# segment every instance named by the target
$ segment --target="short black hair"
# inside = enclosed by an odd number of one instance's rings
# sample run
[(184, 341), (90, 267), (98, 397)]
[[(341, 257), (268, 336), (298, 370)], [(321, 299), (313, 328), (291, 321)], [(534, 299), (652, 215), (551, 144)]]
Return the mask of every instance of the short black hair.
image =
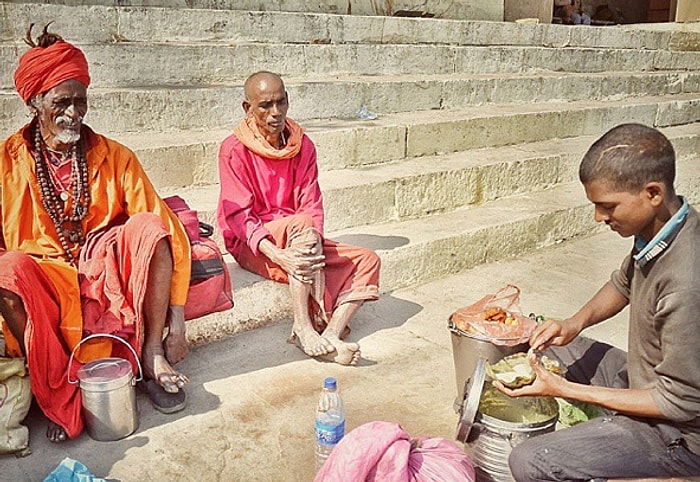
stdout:
[(668, 138), (657, 129), (640, 124), (630, 123), (616, 126), (599, 138), (589, 149), (583, 158), (579, 170), (579, 178), (584, 185), (597, 181), (607, 182), (614, 189), (635, 193), (641, 191), (648, 182), (662, 182), (672, 191), (675, 179), (675, 151)]

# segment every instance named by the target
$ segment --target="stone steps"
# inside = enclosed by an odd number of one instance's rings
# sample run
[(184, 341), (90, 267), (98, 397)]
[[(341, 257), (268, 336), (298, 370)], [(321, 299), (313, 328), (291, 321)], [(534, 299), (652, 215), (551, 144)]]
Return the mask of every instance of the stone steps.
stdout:
[[(221, 128), (241, 111), (230, 100), (240, 98), (241, 79), (260, 67), (283, 73), (289, 82), (294, 105), (292, 114), (298, 119), (352, 116), (360, 105), (369, 105), (375, 112), (387, 113), (429, 109), (453, 109), (488, 102), (529, 102), (540, 99), (597, 100), (627, 96), (700, 91), (697, 73), (694, 69), (700, 59), (700, 52), (672, 50), (675, 43), (691, 51), (692, 42), (673, 42), (674, 34), (697, 36), (697, 32), (648, 31), (637, 29), (592, 29), (584, 36), (582, 30), (553, 25), (525, 25), (504, 23), (272, 12), (213, 11), (209, 10), (48, 5), (3, 2), (0, 67), (0, 134), (6, 135), (24, 122), (26, 109), (13, 91), (11, 78), (18, 57), (26, 48), (17, 40), (27, 22), (55, 19), (65, 37), (80, 39), (91, 63), (92, 83), (90, 124), (102, 132), (157, 131)], [(187, 14), (187, 28), (182, 28), (182, 15)], [(86, 35), (85, 22), (93, 26)]]
[(428, 2), (421, 0), (393, 0), (389, 2), (378, 2), (374, 0), (319, 0), (312, 2), (305, 0), (267, 0), (263, 2), (256, 0), (92, 0), (88, 1), (80, 0), (18, 0), (18, 3), (34, 4), (39, 3), (59, 5), (94, 5), (128, 7), (163, 7), (180, 10), (193, 8), (215, 10), (273, 11), (306, 13), (311, 12), (348, 15), (413, 16), (464, 19), (477, 19), (495, 21), (502, 21), (504, 17), (504, 6), (502, 1), (462, 0), (432, 0)]
[[(595, 29), (572, 29), (567, 26), (546, 24), (536, 25), (484, 21), (345, 15), (333, 15), (312, 12), (311, 2), (304, 2), (304, 12), (252, 11), (256, 9), (225, 10), (223, 2), (218, 1), (222, 8), (216, 9), (197, 8), (157, 8), (135, 5), (128, 8), (101, 5), (96, 1), (87, 2), (76, 0), (79, 6), (60, 5), (55, 2), (1, 2), (0, 41), (18, 41), (23, 38), (29, 21), (42, 25), (52, 20), (65, 38), (80, 43), (147, 42), (235, 42), (331, 44), (355, 43), (457, 45), (514, 45), (556, 47), (585, 47), (644, 50), (698, 50), (698, 32), (659, 29), (640, 25)], [(182, 29), (183, 11), (187, 16), (187, 27)], [(177, 0), (166, 2), (174, 7)], [(85, 30), (86, 21), (93, 27)], [(119, 0), (125, 7), (130, 2)]]
[[(375, 249), (382, 259), (380, 290), (386, 292), (454, 273), (485, 262), (526, 253), (559, 240), (597, 230), (593, 222), (590, 206), (586, 205), (582, 190), (574, 182), (559, 185), (549, 190), (524, 194), (498, 199), (474, 209), (460, 210), (416, 220), (388, 223), (332, 233), (331, 238)], [(235, 289), (236, 308), (224, 313), (218, 313), (190, 321), (188, 325), (188, 336), (194, 344), (206, 342), (289, 318), (292, 311), (287, 287), (246, 272), (231, 260), (229, 264)]]
[[(694, 70), (700, 62), (700, 52), (681, 52), (600, 48), (586, 48), (566, 49), (550, 47), (515, 46), (465, 46), (382, 44), (320, 44), (246, 43), (230, 44), (220, 43), (124, 43), (83, 45), (83, 49), (91, 64), (91, 73), (96, 87), (135, 87), (164, 86), (175, 87), (225, 84), (244, 80), (251, 71), (266, 69), (288, 76), (343, 75), (396, 75), (514, 73), (550, 71), (598, 73), (611, 71), (638, 72)], [(6, 42), (0, 45), (2, 72), (0, 84), (3, 88), (12, 88), (12, 74), (23, 49)]]
[[(450, 212), (408, 220), (368, 225), (329, 233), (330, 238), (374, 249), (382, 259), (380, 290), (385, 294), (403, 287), (421, 284), (472, 268), (486, 263), (513, 257), (521, 257), (547, 246), (600, 232), (605, 228), (594, 222), (592, 206), (586, 199), (580, 182), (563, 182), (545, 190), (524, 192), (492, 200), (472, 209), (458, 209)], [(287, 286), (267, 280), (241, 269), (230, 256), (226, 255), (234, 285), (235, 308), (227, 312), (210, 315), (188, 322), (188, 337), (193, 344), (205, 343), (237, 333), (290, 319), (291, 307)], [(695, 150), (694, 156), (679, 162), (679, 193), (687, 194), (692, 203), (700, 201), (700, 173), (697, 168), (700, 158)]]
[[(40, 23), (56, 19), (55, 31), (84, 48), (91, 65), (89, 125), (135, 150), (161, 195), (179, 193), (201, 212), (203, 218), (212, 222), (218, 194), (217, 154), (220, 143), (241, 118), (242, 82), (253, 70), (264, 69), (283, 73), (291, 98), (290, 116), (300, 121), (317, 146), (329, 237), (375, 248), (383, 260), (382, 287), (383, 293), (451, 274), (486, 262), (525, 254), (560, 241), (596, 232), (591, 207), (575, 177), (580, 157), (593, 140), (607, 129), (622, 122), (640, 122), (660, 127), (671, 137), (679, 153), (679, 191), (694, 199), (700, 196), (700, 81), (700, 33), (636, 28), (571, 28), (564, 26), (306, 13), (237, 11), (221, 0), (219, 10), (141, 7), (158, 1), (122, 2), (124, 9), (107, 0), (88, 2), (69, 0), (45, 4), (0, 2), (0, 135), (10, 133), (26, 121), (25, 108), (12, 89), (12, 77), (18, 57), (27, 49), (17, 41), (30, 20)], [(236, 309), (190, 322), (189, 338), (202, 343), (290, 317), (288, 288), (243, 271), (227, 255), (235, 287)], [(367, 122), (354, 117), (362, 104), (380, 116)], [(186, 6), (216, 6), (211, 2), (186, 2)]]
[[(478, 148), (447, 154), (415, 157), (372, 166), (321, 171), (319, 181), (324, 197), (327, 232), (355, 229), (361, 226), (404, 221), (480, 205), (500, 198), (533, 191), (541, 191), (563, 183), (575, 182), (578, 178), (578, 165), (583, 154), (596, 138), (590, 135), (560, 139), (561, 138), (497, 147)], [(215, 212), (219, 191), (219, 185), (212, 183), (196, 187), (176, 188), (160, 188), (162, 196), (178, 194), (188, 200), (193, 208), (198, 210), (201, 218), (216, 226)], [(695, 159), (700, 151), (700, 122), (662, 129), (673, 142), (679, 162)], [(687, 169), (688, 177), (693, 178), (692, 170)]]
[[(303, 122), (303, 126), (317, 146), (320, 171), (345, 169), (398, 161), (408, 158), (463, 151), (476, 148), (515, 145), (556, 138), (566, 138), (598, 134), (617, 124), (625, 122), (639, 122), (664, 127), (700, 121), (700, 97), (696, 94), (677, 94), (668, 96), (652, 96), (604, 102), (558, 102), (477, 106), (466, 109), (446, 111), (431, 110), (382, 115), (377, 120), (365, 121), (354, 119), (317, 119)], [(201, 133), (190, 141), (187, 133), (165, 134), (158, 136), (149, 133), (120, 135), (114, 137), (135, 149), (157, 188), (217, 183), (218, 177), (217, 154), (219, 145), (230, 129)]]
[[(632, 96), (647, 93), (653, 95), (698, 91), (698, 73), (658, 73), (647, 75), (635, 73), (581, 75), (571, 74), (492, 76), (444, 76), (428, 77), (420, 80), (404, 79), (400, 76), (378, 79), (358, 78), (330, 81), (299, 82), (291, 79), (288, 83), (294, 117), (300, 120), (331, 117), (353, 117), (359, 106), (366, 105), (379, 114), (432, 109), (452, 109), (494, 102), (528, 102), (559, 98), (570, 100), (603, 100), (619, 97), (620, 86), (625, 86), (628, 95)], [(91, 88), (88, 122), (101, 132), (115, 132), (142, 129), (166, 131), (180, 129), (218, 128), (235, 125), (233, 120), (241, 115), (242, 90), (240, 86), (180, 89), (129, 89), (115, 90)], [(7, 91), (0, 94), (1, 115), (4, 136), (26, 121), (26, 110), (16, 93)]]
[[(353, 118), (361, 105), (381, 115), (394, 113), (427, 110), (451, 110), (496, 103), (523, 103), (561, 101), (599, 101), (618, 100), (624, 97), (653, 96), (684, 93), (700, 93), (700, 71), (681, 72), (617, 72), (584, 74), (578, 73), (482, 74), (365, 76), (317, 76), (312, 79), (289, 77), (285, 79), (291, 101), (291, 115), (298, 120), (333, 118)], [(241, 82), (218, 86), (166, 88), (90, 88), (90, 109), (86, 121), (100, 132), (113, 133), (144, 130), (160, 132), (191, 129), (195, 130), (231, 128), (242, 115), (240, 104), (243, 98), (242, 86)], [(0, 135), (6, 136), (27, 121), (26, 108), (14, 90), (0, 90)]]
[[(603, 228), (593, 222), (592, 208), (576, 178), (579, 158), (596, 137), (583, 136), (564, 140), (558, 139), (506, 147), (477, 149), (445, 156), (426, 157), (364, 169), (359, 176), (345, 171), (322, 172), (320, 180), (324, 193), (328, 237), (376, 249), (382, 260), (381, 291), (385, 293), (404, 287), (423, 283), (471, 268), (480, 264), (526, 254), (558, 242), (598, 232)], [(234, 285), (235, 309), (228, 312), (215, 314), (190, 322), (189, 335), (194, 343), (201, 343), (289, 318), (291, 310), (286, 286), (275, 283), (243, 270), (227, 255)], [(691, 202), (700, 202), (700, 123), (663, 129), (676, 148), (678, 159), (678, 192), (689, 197)], [(213, 223), (219, 187), (205, 186), (176, 191), (199, 210), (202, 218)], [(356, 220), (355, 226), (342, 229), (337, 227), (337, 218)]]

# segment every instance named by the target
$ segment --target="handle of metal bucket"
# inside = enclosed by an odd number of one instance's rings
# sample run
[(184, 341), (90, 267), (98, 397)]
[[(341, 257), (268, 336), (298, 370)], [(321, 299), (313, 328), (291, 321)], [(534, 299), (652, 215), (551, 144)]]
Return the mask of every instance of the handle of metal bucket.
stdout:
[(479, 340), (491, 342), (491, 338), (486, 337), (482, 335), (475, 333), (469, 333), (464, 331), (457, 327), (455, 323), (449, 318), (447, 327), (449, 331), (457, 335), (477, 339)]
[(143, 380), (143, 371), (138, 357), (135, 351), (131, 345), (123, 339), (111, 334), (103, 333), (105, 334), (94, 334), (84, 338), (75, 346), (69, 358), (68, 371), (68, 382), (71, 384), (77, 384), (80, 380), (71, 380), (70, 375), (71, 366), (76, 352), (80, 345), (89, 340), (100, 337), (105, 337), (115, 339), (126, 345), (132, 353), (138, 365), (138, 377), (133, 383)]

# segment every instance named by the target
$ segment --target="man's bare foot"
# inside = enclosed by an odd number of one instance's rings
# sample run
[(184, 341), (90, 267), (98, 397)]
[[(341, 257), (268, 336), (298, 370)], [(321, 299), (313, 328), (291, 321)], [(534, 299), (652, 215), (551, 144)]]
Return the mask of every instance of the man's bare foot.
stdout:
[(151, 379), (161, 386), (167, 392), (172, 393), (176, 393), (189, 382), (188, 378), (183, 374), (173, 369), (164, 355), (162, 346), (152, 347), (144, 346), (142, 356), (143, 369), (145, 378)]
[(169, 331), (163, 343), (165, 356), (168, 362), (173, 365), (184, 359), (189, 352), (189, 346), (184, 333), (180, 333)]
[(293, 326), (293, 331), (288, 341), (291, 343), (298, 341), (297, 345), (306, 354), (313, 357), (325, 355), (335, 351), (335, 347), (329, 341), (322, 337), (310, 326), (306, 327)]
[(59, 443), (64, 441), (68, 438), (65, 431), (62, 427), (55, 423), (49, 420), (46, 435), (50, 442)]
[(356, 365), (361, 356), (360, 348), (359, 344), (344, 342), (334, 335), (324, 333), (323, 337), (329, 341), (335, 348), (334, 352), (321, 356), (321, 358), (343, 365)]

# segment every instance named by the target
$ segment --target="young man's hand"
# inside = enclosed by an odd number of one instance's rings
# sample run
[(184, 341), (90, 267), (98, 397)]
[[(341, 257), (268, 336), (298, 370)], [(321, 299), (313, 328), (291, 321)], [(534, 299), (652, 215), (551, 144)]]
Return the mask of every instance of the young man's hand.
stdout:
[(493, 381), (493, 385), (500, 391), (505, 394), (512, 397), (529, 396), (540, 396), (559, 397), (564, 396), (566, 386), (569, 382), (561, 376), (553, 373), (546, 369), (543, 365), (539, 363), (535, 353), (529, 353), (528, 360), (536, 375), (535, 379), (533, 383), (519, 388), (512, 389), (505, 386), (500, 381)]
[(582, 330), (570, 319), (561, 321), (548, 319), (541, 323), (534, 331), (529, 340), (530, 346), (536, 350), (543, 351), (551, 345), (562, 346), (571, 342), (578, 334)]

